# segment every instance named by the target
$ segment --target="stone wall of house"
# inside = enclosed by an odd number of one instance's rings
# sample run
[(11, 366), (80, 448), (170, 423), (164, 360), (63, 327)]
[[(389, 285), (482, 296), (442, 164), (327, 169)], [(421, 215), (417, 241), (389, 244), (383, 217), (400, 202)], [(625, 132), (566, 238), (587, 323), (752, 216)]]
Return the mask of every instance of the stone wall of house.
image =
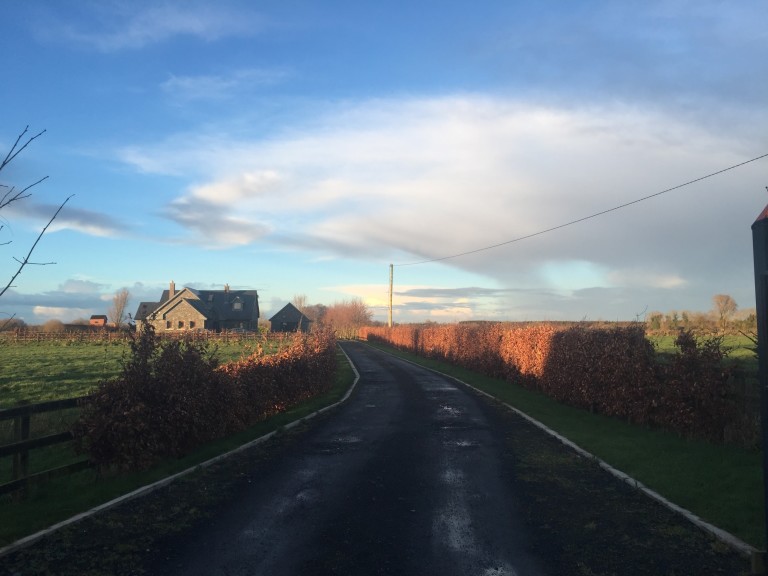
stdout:
[(196, 310), (192, 306), (186, 305), (182, 305), (176, 307), (161, 318), (156, 319), (152, 322), (155, 328), (156, 332), (173, 332), (189, 330), (201, 330), (206, 328), (205, 323), (205, 318)]

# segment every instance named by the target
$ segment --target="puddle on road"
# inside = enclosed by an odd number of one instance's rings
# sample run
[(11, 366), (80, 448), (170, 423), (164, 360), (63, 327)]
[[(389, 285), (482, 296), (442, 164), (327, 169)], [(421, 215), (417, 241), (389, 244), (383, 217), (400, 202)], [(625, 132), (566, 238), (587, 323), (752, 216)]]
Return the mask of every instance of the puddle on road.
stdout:
[(464, 478), (464, 474), (461, 470), (455, 469), (446, 469), (442, 474), (442, 481), (451, 486), (459, 486), (463, 484)]
[(460, 448), (471, 448), (478, 447), (479, 443), (475, 441), (465, 440), (448, 440), (443, 442), (447, 446), (455, 447)]
[(351, 435), (346, 435), (344, 436), (338, 436), (326, 441), (314, 443), (315, 451), (321, 454), (338, 454), (362, 442), (362, 440), (359, 436)]
[(334, 439), (334, 441), (339, 443), (346, 444), (361, 442), (361, 438), (357, 436), (351, 435), (346, 436), (340, 436)]
[(448, 405), (440, 405), (440, 412), (452, 417), (456, 417), (460, 416), (463, 412), (459, 409)]

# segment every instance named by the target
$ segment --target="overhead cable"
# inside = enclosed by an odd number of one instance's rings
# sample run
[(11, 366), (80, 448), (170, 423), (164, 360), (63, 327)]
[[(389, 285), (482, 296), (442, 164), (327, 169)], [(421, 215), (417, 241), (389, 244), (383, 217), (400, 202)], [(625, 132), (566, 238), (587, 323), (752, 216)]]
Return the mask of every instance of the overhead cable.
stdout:
[(506, 241), (491, 245), (451, 255), (419, 261), (393, 265), (400, 267), (424, 264), (456, 258), (489, 250), (514, 243), (551, 232), (594, 218), (598, 217), (667, 193), (701, 181), (756, 161), (768, 157), (768, 153), (762, 155), (717, 171), (684, 183), (602, 211), (565, 223)]

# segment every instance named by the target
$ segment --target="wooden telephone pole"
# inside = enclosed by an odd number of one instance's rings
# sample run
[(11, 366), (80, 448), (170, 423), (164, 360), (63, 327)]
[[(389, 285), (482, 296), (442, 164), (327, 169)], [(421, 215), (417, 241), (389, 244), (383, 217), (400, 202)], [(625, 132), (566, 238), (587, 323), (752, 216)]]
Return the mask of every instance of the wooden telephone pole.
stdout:
[(388, 321), (388, 327), (392, 328), (393, 324), (393, 264), (389, 264), (389, 298)]

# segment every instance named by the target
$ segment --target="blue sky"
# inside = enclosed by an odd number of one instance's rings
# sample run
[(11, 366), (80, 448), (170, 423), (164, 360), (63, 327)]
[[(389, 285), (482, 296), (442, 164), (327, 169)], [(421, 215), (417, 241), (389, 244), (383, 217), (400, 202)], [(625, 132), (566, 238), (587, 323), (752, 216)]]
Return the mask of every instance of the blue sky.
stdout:
[(0, 146), (5, 152), (22, 129), (48, 130), (0, 174), (0, 183), (22, 187), (48, 174), (31, 197), (2, 211), (0, 273), (8, 279), (57, 204), (74, 195), (35, 251), (35, 260), (56, 265), (28, 267), (0, 301), (0, 311), (36, 324), (55, 317), (66, 321), (105, 312), (116, 289), (128, 287), (133, 311), (140, 300), (155, 300), (172, 279), (177, 286), (257, 288), (265, 318), (300, 293), (316, 304), (361, 297), (384, 321), (390, 263), (395, 263), (395, 321), (634, 319), (644, 311), (709, 310), (713, 294), (730, 293), (743, 309), (754, 306), (750, 225), (768, 201), (768, 158), (601, 217), (501, 247), (425, 264), (412, 264), (496, 245), (635, 200), (768, 153), (768, 5), (764, 1), (402, 2), (293, 1), (145, 2), (43, 0), (2, 4), (0, 64), (4, 73), (0, 120)]

